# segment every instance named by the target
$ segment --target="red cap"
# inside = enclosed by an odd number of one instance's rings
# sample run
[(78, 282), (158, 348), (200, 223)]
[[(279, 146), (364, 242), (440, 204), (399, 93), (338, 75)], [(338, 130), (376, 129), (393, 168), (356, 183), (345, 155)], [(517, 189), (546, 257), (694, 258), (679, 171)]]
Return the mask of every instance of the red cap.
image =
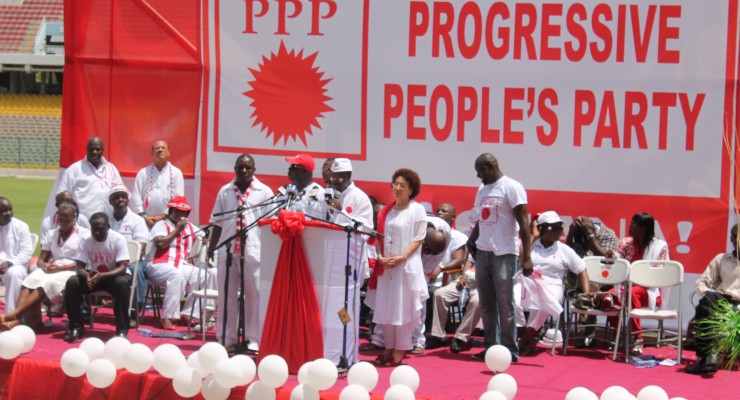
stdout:
[(286, 157), (285, 160), (293, 165), (298, 165), (304, 167), (307, 171), (313, 172), (315, 167), (315, 163), (314, 159), (310, 155), (304, 154), (299, 154), (294, 157)]
[(169, 208), (173, 208), (177, 209), (181, 211), (189, 211), (192, 209), (189, 205), (185, 196), (175, 196), (175, 197), (171, 199), (167, 206)]

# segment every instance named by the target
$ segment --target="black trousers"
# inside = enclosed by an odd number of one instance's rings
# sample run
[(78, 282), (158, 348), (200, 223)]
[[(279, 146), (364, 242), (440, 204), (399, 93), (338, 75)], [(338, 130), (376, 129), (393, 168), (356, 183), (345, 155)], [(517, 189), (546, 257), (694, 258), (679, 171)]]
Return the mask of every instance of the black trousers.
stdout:
[(697, 348), (697, 355), (702, 356), (708, 355), (710, 349), (715, 349), (715, 352), (718, 344), (712, 335), (712, 331), (707, 331), (707, 328), (702, 326), (701, 321), (709, 317), (716, 304), (720, 299), (724, 298), (732, 304), (739, 304), (736, 302), (732, 301), (730, 297), (716, 292), (706, 292), (703, 298), (701, 299), (696, 307), (695, 312), (694, 325), (697, 333), (695, 337)]
[(81, 306), (84, 295), (97, 291), (105, 291), (112, 295), (114, 299), (114, 313), (116, 324), (116, 332), (127, 332), (129, 328), (130, 320), (128, 305), (130, 294), (131, 278), (129, 275), (123, 274), (114, 277), (103, 279), (93, 288), (89, 288), (86, 281), (80, 279), (78, 275), (73, 276), (67, 280), (65, 288), (64, 300), (69, 320), (69, 329), (82, 328), (83, 324)]

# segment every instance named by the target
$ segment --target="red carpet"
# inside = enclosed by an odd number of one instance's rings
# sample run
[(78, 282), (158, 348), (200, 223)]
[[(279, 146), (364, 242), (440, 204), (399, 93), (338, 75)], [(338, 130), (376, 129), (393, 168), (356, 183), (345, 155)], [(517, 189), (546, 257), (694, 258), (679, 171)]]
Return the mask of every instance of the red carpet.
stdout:
[[(720, 399), (737, 398), (740, 373), (722, 371), (712, 376), (695, 376), (681, 372), (682, 366), (638, 369), (628, 364), (611, 361), (610, 354), (605, 351), (590, 351), (570, 350), (568, 357), (558, 353), (553, 357), (544, 351), (533, 357), (525, 357), (506, 371), (516, 379), (519, 387), (516, 399), (564, 399), (567, 392), (575, 386), (584, 386), (599, 395), (607, 387), (615, 385), (623, 386), (634, 394), (646, 385), (658, 385), (664, 388), (670, 397), (683, 397), (689, 399)], [(56, 318), (54, 327), (42, 329), (37, 336), (37, 343), (33, 350), (13, 361), (0, 360), (0, 399), (59, 399), (78, 398), (101, 399), (162, 399), (179, 398), (174, 391), (170, 381), (152, 370), (144, 375), (135, 375), (120, 369), (116, 382), (109, 388), (98, 390), (89, 385), (84, 377), (70, 378), (64, 375), (59, 366), (60, 355), (72, 346), (62, 340), (64, 318)], [(421, 356), (409, 356), (405, 362), (416, 369), (422, 378), (416, 398), (439, 399), (479, 399), (492, 375), (482, 362), (470, 360), (470, 355), (480, 350), (476, 348), (457, 354), (452, 354), (444, 348), (430, 351)], [(130, 338), (131, 342), (143, 343), (153, 348), (162, 343), (174, 343), (187, 355), (201, 346), (200, 340), (159, 339), (139, 336), (131, 329)], [(102, 309), (94, 330), (87, 330), (87, 337), (95, 336), (105, 340), (113, 336), (113, 319), (110, 309)], [(392, 368), (379, 368), (380, 376), (379, 384), (373, 392), (373, 399), (382, 399)], [(340, 391), (347, 385), (346, 378), (340, 378), (334, 387), (321, 393), (321, 399), (337, 399)], [(296, 377), (291, 376), (285, 386), (278, 391), (278, 399), (289, 399), (291, 388), (298, 384)], [(646, 348), (646, 353), (655, 355), (659, 358), (675, 357), (675, 350)], [(232, 389), (231, 399), (244, 399), (245, 387)], [(361, 360), (370, 361), (377, 355), (378, 351), (361, 353)], [(685, 352), (685, 356), (693, 360), (694, 352)], [(144, 323), (149, 324), (154, 322), (150, 316)], [(208, 340), (216, 340), (212, 332)], [(156, 332), (160, 330), (144, 325)]]

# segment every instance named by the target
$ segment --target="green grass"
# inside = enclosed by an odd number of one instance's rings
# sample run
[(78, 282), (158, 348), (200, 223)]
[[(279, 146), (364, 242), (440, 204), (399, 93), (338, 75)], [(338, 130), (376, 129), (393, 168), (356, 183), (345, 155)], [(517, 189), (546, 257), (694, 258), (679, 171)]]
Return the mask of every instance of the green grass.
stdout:
[(31, 232), (39, 234), (40, 227), (47, 201), (54, 183), (54, 179), (48, 178), (32, 178), (0, 177), (0, 196), (6, 197), (10, 199), (13, 205), (14, 217), (26, 222), (29, 226)]

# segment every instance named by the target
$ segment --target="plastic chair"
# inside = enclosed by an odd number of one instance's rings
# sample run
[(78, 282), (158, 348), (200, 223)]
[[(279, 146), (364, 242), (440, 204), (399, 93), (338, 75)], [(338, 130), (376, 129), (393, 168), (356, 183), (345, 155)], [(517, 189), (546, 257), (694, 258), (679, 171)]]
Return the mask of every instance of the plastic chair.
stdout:
[[(202, 284), (205, 283), (208, 266), (208, 254), (207, 256), (208, 240), (206, 236), (200, 240), (194, 243), (189, 258), (195, 259), (198, 270), (198, 280), (197, 288), (190, 293), (188, 296), (197, 299), (200, 310), (200, 322), (202, 334), (202, 341), (206, 341), (206, 333), (208, 325), (208, 317), (205, 309), (207, 300), (218, 300), (218, 290), (209, 289)], [(193, 318), (194, 306), (189, 317), (187, 336), (191, 337), (191, 327)]]
[[(139, 261), (141, 258), (141, 254), (142, 246), (140, 242), (132, 240), (127, 240), (127, 246), (129, 254), (129, 263), (134, 263), (134, 271), (132, 276), (131, 291), (129, 301), (129, 309), (135, 297), (135, 293), (137, 285), (136, 274), (138, 273)], [(96, 299), (100, 297), (107, 298), (113, 298), (107, 291), (95, 291), (88, 295), (88, 299)], [(91, 310), (90, 319), (90, 325), (91, 329), (94, 328), (94, 317), (99, 306), (93, 306), (94, 301), (89, 301)]]
[[(654, 310), (647, 308), (632, 309), (632, 299), (629, 295), (628, 303), (629, 317), (634, 318), (656, 320), (658, 324), (658, 329), (643, 329), (632, 333), (630, 323), (625, 340), (625, 350), (629, 349), (632, 334), (646, 332), (658, 332), (656, 346), (660, 347), (662, 342), (677, 341), (676, 346), (678, 350), (677, 363), (681, 364), (683, 331), (682, 322), (682, 306), (679, 300), (677, 310), (666, 309), (668, 303), (667, 299), (670, 288), (678, 286), (678, 298), (682, 299), (682, 285), (684, 278), (684, 268), (680, 262), (669, 260), (639, 260), (632, 263), (629, 274), (629, 294), (633, 285), (637, 285), (648, 288), (660, 288), (663, 295), (663, 303), (660, 309)], [(662, 323), (666, 320), (678, 320), (677, 332), (666, 332)], [(676, 336), (669, 339), (663, 338), (666, 333)]]
[[(604, 325), (582, 325), (582, 327), (589, 327), (600, 328), (604, 330), (604, 337), (594, 336), (593, 340), (602, 341), (608, 343), (613, 346), (613, 355), (612, 359), (616, 362), (616, 357), (624, 315), (624, 306), (620, 310), (608, 311), (604, 311), (597, 309), (583, 309), (574, 307), (566, 297), (566, 308), (569, 313), (566, 323), (563, 354), (567, 355), (568, 344), (570, 340), (586, 338), (586, 335), (580, 336), (577, 335), (578, 329), (577, 321), (579, 316), (583, 315), (601, 317), (618, 317), (618, 323), (614, 340), (610, 339), (608, 322)], [(630, 268), (629, 262), (623, 259), (610, 260), (603, 257), (592, 256), (584, 258), (586, 269), (590, 282), (597, 283), (603, 285), (616, 285), (625, 283), (628, 279)], [(574, 330), (575, 336), (571, 337), (570, 333), (573, 320), (576, 320)], [(622, 296), (622, 304), (624, 304), (623, 294)]]

